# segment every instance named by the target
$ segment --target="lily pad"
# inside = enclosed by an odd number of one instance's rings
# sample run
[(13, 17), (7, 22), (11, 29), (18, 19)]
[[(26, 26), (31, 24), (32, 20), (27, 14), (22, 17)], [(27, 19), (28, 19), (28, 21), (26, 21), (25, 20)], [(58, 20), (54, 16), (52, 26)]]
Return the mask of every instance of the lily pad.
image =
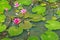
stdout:
[(18, 25), (24, 29), (29, 29), (33, 26), (32, 25), (29, 21), (24, 21), (24, 23), (20, 23), (20, 25)]
[(46, 22), (48, 23), (44, 25), (47, 27), (45, 28), (48, 28), (50, 30), (55, 30), (60, 29), (60, 22), (52, 20), (50, 20)]
[(32, 0), (16, 0), (20, 3), (18, 4), (26, 5), (30, 5), (32, 2)]
[(37, 14), (45, 15), (44, 14), (45, 10), (46, 12), (46, 7), (44, 7), (39, 5), (37, 6), (32, 8), (32, 12), (37, 12)]
[(50, 31), (46, 31), (45, 33), (41, 35), (41, 39), (44, 40), (59, 40), (59, 39), (58, 35), (54, 32)]
[(0, 32), (1, 32), (5, 31), (7, 27), (6, 26), (6, 25), (0, 23)]
[(27, 12), (24, 16), (24, 18), (30, 18), (32, 16), (29, 16), (33, 14)]
[(9, 38), (2, 38), (4, 39), (0, 39), (3, 40), (12, 40)]
[(53, 3), (57, 1), (58, 0), (45, 0), (51, 3)]
[(42, 16), (37, 14), (34, 14), (30, 17), (32, 18), (31, 21), (36, 22), (38, 22), (42, 20)]
[(3, 12), (5, 8), (11, 9), (11, 7), (8, 2), (7, 0), (1, 0), (0, 3), (0, 12)]
[(32, 36), (28, 37), (28, 39), (26, 40), (41, 40), (36, 36)]
[(0, 22), (4, 22), (6, 17), (5, 16), (5, 15), (0, 14)]
[(23, 32), (23, 28), (21, 27), (17, 28), (14, 26), (12, 27), (11, 27), (7, 30), (10, 36), (16, 36), (22, 33)]

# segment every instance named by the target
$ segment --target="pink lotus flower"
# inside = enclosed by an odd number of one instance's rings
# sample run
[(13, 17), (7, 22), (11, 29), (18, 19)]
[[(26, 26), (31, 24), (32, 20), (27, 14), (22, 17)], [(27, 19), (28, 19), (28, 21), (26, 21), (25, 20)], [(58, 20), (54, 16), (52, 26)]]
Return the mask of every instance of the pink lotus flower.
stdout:
[(19, 24), (21, 21), (21, 19), (17, 18), (16, 18), (12, 21), (16, 24)]
[(22, 9), (21, 12), (23, 14), (24, 14), (28, 11), (26, 9)]
[(18, 4), (20, 3), (16, 2), (14, 7), (18, 7), (20, 5)]

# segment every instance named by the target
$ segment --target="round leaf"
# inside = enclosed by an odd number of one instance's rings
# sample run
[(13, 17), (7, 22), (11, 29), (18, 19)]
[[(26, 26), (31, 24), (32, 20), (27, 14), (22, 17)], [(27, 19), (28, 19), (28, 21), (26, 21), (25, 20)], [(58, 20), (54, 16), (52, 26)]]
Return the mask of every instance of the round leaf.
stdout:
[(59, 39), (58, 35), (54, 32), (50, 31), (46, 31), (45, 33), (41, 35), (41, 39), (44, 40), (59, 40)]
[(48, 28), (50, 30), (55, 30), (60, 29), (60, 22), (52, 20), (50, 20), (46, 22), (48, 23), (44, 25), (47, 27), (45, 28)]
[(20, 4), (25, 5), (30, 5), (32, 2), (32, 0), (17, 0)]
[(7, 25), (4, 25), (0, 24), (0, 32), (1, 32), (5, 31), (7, 27), (5, 26)]
[(41, 40), (36, 36), (31, 36), (27, 38), (29, 39), (27, 40)]
[(13, 26), (14, 27), (10, 27), (8, 30), (9, 35), (12, 36), (16, 36), (22, 33), (23, 32), (23, 28), (19, 27), (20, 28), (17, 28)]
[(18, 25), (24, 29), (29, 29), (33, 26), (32, 25), (29, 21), (24, 21), (24, 23), (20, 23), (22, 24)]
[(0, 3), (0, 12), (3, 12), (5, 8), (11, 9), (11, 7), (8, 2), (7, 0), (1, 0)]
[(37, 12), (37, 14), (45, 15), (44, 14), (44, 13), (46, 10), (46, 8), (39, 5), (37, 6), (33, 8), (32, 7), (32, 12)]
[(0, 22), (4, 22), (6, 17), (4, 16), (6, 15), (1, 15), (0, 13)]
[(2, 38), (4, 39), (0, 39), (3, 40), (12, 40), (9, 38)]

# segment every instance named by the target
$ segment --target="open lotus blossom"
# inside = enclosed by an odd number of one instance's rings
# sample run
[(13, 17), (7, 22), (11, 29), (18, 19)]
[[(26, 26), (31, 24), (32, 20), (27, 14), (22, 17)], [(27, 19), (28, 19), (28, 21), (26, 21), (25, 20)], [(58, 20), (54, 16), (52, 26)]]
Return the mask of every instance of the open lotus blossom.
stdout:
[(23, 14), (24, 14), (28, 11), (26, 9), (22, 9), (21, 12)]
[(20, 5), (18, 4), (20, 3), (16, 2), (14, 7), (18, 7)]
[(22, 19), (16, 18), (13, 20), (14, 24), (18, 24), (22, 21), (20, 20)]

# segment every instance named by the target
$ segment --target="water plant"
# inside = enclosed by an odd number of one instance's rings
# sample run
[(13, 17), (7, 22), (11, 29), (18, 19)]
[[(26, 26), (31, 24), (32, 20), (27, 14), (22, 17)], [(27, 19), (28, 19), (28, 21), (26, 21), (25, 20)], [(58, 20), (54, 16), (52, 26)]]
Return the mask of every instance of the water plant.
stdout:
[(5, 37), (7, 38), (0, 39), (3, 40), (10, 40), (12, 39)]
[(36, 36), (31, 36), (26, 40), (41, 40)]
[(48, 30), (48, 31), (45, 32), (45, 33), (41, 35), (41, 39), (44, 40), (59, 40), (58, 35), (54, 32)]
[(7, 27), (6, 26), (5, 24), (0, 23), (0, 32), (1, 32), (5, 31)]
[(45, 15), (44, 14), (46, 10), (46, 7), (44, 7), (40, 5), (37, 6), (33, 8), (32, 7), (32, 12), (37, 12), (37, 14)]
[(5, 21), (6, 16), (4, 14), (0, 14), (0, 23)]
[(59, 22), (60, 18), (60, 11), (59, 6), (60, 8), (58, 0), (44, 0), (46, 1), (42, 0), (0, 0), (0, 40), (60, 40), (59, 37), (60, 39), (60, 33), (59, 35), (60, 29), (60, 20)]
[(11, 9), (11, 7), (8, 2), (7, 0), (1, 0), (0, 3), (0, 11), (1, 13), (0, 14), (3, 13), (6, 8)]
[(47, 21), (47, 23), (45, 24), (46, 28), (48, 28), (50, 30), (55, 30), (60, 29), (60, 22), (52, 20), (51, 20)]

